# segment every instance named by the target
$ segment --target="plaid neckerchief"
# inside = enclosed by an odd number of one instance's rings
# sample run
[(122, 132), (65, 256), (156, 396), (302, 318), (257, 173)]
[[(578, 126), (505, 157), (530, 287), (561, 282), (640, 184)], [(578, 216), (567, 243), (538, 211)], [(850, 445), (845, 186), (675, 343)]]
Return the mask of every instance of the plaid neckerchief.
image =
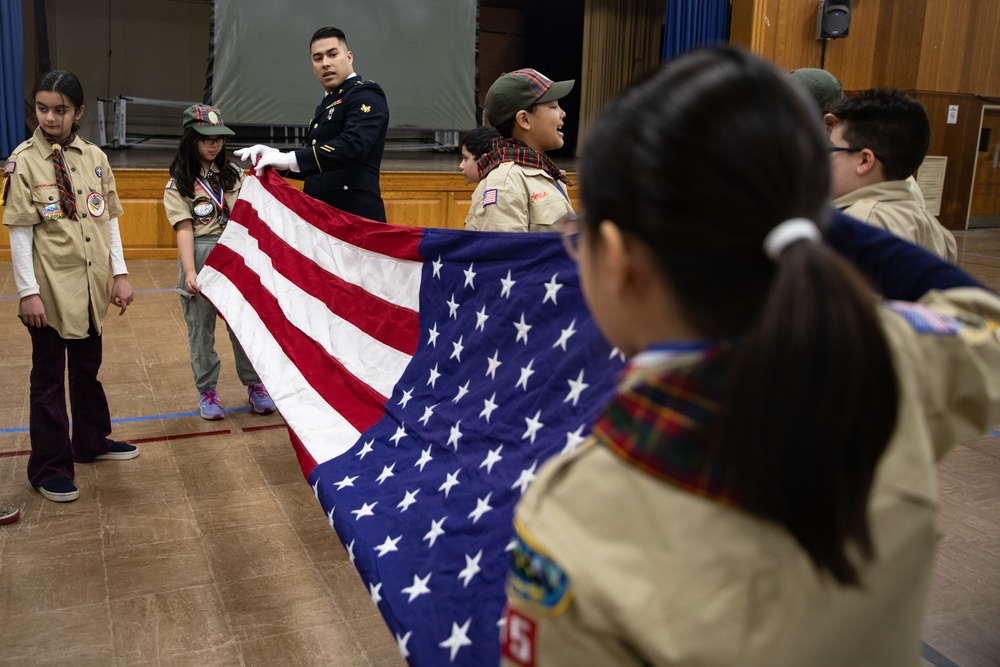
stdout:
[(73, 220), (78, 220), (76, 200), (63, 156), (62, 146), (71, 144), (77, 138), (77, 131), (75, 130), (61, 145), (58, 141), (43, 131), (43, 136), (53, 147), (53, 160), (55, 171), (56, 181), (60, 195), (60, 203), (66, 216)]
[(496, 140), (490, 152), (486, 153), (477, 163), (477, 169), (482, 180), (488, 173), (504, 162), (513, 162), (523, 166), (541, 169), (550, 175), (554, 180), (559, 181), (567, 185), (572, 185), (564, 174), (547, 155), (538, 153), (519, 140), (511, 139)]
[(716, 345), (695, 363), (650, 376), (637, 385), (618, 394), (602, 412), (593, 429), (595, 439), (616, 454), (642, 470), (691, 493), (712, 499), (726, 505), (738, 505), (732, 490), (732, 471), (719, 457), (715, 438), (721, 401), (728, 381), (731, 355), (726, 347)]

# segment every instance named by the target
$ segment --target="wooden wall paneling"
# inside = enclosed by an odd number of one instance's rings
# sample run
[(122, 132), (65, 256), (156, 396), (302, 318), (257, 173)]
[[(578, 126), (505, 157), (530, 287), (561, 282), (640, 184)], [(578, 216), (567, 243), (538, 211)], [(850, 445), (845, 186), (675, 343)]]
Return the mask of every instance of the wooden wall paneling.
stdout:
[(950, 0), (946, 3), (940, 0), (929, 2), (926, 8), (925, 29), (919, 55), (919, 69), (916, 89), (943, 92), (961, 92), (963, 61), (962, 52), (965, 48), (969, 31), (975, 31), (980, 27), (971, 25), (973, 3), (981, 0)]
[(845, 90), (858, 90), (871, 87), (874, 76), (876, 57), (879, 47), (879, 27), (882, 5), (893, 0), (873, 0), (869, 2), (853, 2), (849, 37), (827, 41), (825, 67), (840, 80)]
[[(926, 107), (931, 127), (931, 137), (928, 155), (944, 155), (948, 157), (947, 168), (942, 196), (942, 207), (938, 219), (948, 229), (966, 229), (967, 220), (978, 146), (983, 101), (971, 95), (918, 91), (910, 93)], [(957, 124), (947, 124), (948, 107), (953, 104), (959, 105), (958, 120)]]
[(997, 61), (1000, 56), (1000, 2), (978, 2), (973, 5), (965, 43), (957, 43), (951, 46), (962, 58), (960, 91), (991, 96), (1000, 95), (1000, 65)]

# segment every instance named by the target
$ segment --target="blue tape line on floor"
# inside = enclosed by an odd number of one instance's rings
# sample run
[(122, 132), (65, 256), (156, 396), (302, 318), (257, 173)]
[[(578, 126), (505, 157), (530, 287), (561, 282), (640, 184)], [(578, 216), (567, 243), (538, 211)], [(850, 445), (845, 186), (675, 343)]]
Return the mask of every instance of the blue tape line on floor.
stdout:
[(922, 641), (922, 647), (921, 656), (922, 658), (936, 667), (960, 667), (959, 665), (948, 658), (926, 643)]
[[(155, 415), (113, 419), (110, 421), (113, 424), (136, 422), (196, 416), (200, 416), (200, 411), (193, 411), (191, 412), (177, 413), (162, 415)], [(30, 427), (14, 427), (12, 428), (0, 429), (0, 434), (23, 432), (27, 432)], [(248, 406), (236, 408), (226, 408), (225, 413), (231, 413), (250, 412), (250, 407)]]

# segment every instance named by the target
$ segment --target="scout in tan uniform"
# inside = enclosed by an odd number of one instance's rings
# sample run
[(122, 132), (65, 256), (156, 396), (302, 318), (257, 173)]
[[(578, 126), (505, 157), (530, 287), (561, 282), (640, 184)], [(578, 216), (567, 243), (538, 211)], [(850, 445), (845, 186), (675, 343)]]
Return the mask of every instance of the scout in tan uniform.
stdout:
[[(84, 112), (84, 97), (80, 81), (70, 72), (59, 70), (44, 74), (34, 89), (33, 101), (39, 126), (30, 139), (17, 147), (7, 161), (2, 192), (5, 208), (3, 223), (9, 227), (15, 280), (20, 298), (19, 315), (32, 337), (32, 367), (30, 379), (30, 437), (32, 450), (28, 463), (28, 479), (49, 501), (66, 502), (80, 497), (74, 482), (74, 462), (134, 458), (138, 453), (134, 446), (109, 439), (111, 427), (108, 405), (98, 374), (102, 359), (101, 331), (109, 301), (124, 313), (132, 300), (117, 222), (122, 212), (111, 170), (103, 151), (78, 136), (78, 123)], [(73, 432), (70, 439), (63, 384), (68, 361)]]
[(572, 210), (566, 188), (570, 182), (544, 152), (563, 147), (562, 125), (566, 115), (557, 102), (573, 88), (573, 80), (554, 82), (533, 69), (522, 69), (500, 76), (487, 93), (485, 108), (487, 118), (503, 137), (477, 164), (481, 180), (472, 197), (472, 201), (464, 228), (482, 231), (555, 231), (554, 222)]
[(926, 112), (920, 103), (899, 91), (890, 89), (874, 89), (831, 103), (825, 119), (830, 127), (834, 206), (861, 221), (882, 228), (925, 248), (950, 262), (957, 261), (957, 246), (953, 235), (926, 210), (922, 195), (911, 177), (923, 161), (929, 147), (930, 127)]
[[(921, 623), (934, 558), (936, 522), (935, 462), (955, 441), (983, 432), (1000, 417), (1000, 301), (957, 268), (890, 234), (836, 213), (828, 225), (828, 142), (806, 97), (771, 66), (744, 52), (718, 48), (672, 60), (659, 74), (612, 103), (591, 131), (581, 167), (586, 215), (562, 224), (566, 247), (577, 260), (583, 291), (596, 321), (610, 342), (632, 357), (618, 394), (603, 410), (581, 450), (547, 463), (518, 505), (502, 650), (504, 665), (791, 665), (918, 665)], [(866, 281), (837, 252), (853, 259), (885, 295), (907, 300), (878, 303)]]
[[(201, 417), (210, 421), (224, 418), (224, 409), (216, 392), (221, 363), (214, 347), (217, 312), (214, 305), (199, 294), (197, 276), (226, 226), (244, 179), (242, 170), (226, 159), (225, 138), (235, 133), (224, 124), (220, 109), (204, 105), (192, 105), (183, 112), (183, 134), (175, 157), (170, 167), (171, 178), (165, 186), (163, 201), (167, 217), (177, 234), (179, 274), (178, 287), (188, 333), (192, 370), (199, 395), (199, 409)], [(269, 414), (275, 411), (275, 406), (227, 322), (238, 375), (247, 389), (249, 405), (256, 414)]]

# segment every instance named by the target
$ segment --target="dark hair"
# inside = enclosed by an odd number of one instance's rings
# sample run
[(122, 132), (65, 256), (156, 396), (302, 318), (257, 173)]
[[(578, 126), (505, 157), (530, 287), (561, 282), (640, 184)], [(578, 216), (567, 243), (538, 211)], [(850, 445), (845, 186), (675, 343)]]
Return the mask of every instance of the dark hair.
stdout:
[(348, 48), (345, 33), (341, 29), (328, 26), (318, 29), (312, 36), (310, 42), (310, 47), (316, 42), (324, 39), (333, 38), (337, 38), (341, 43), (345, 49)]
[[(192, 127), (184, 129), (179, 145), (177, 153), (170, 164), (169, 171), (175, 187), (184, 197), (193, 198), (195, 194), (194, 186), (195, 180), (201, 173), (201, 164), (196, 143), (204, 136)], [(213, 170), (220, 174), (222, 187), (228, 191), (235, 186), (237, 179), (237, 170), (231, 166), (227, 156), (227, 151), (225, 143), (213, 162)], [(226, 137), (220, 137), (224, 142)]]
[(788, 245), (776, 261), (764, 256), (763, 238), (780, 222), (801, 216), (825, 225), (829, 187), (828, 140), (815, 118), (815, 105), (772, 66), (744, 51), (722, 48), (695, 52), (670, 62), (660, 72), (611, 103), (592, 128), (581, 163), (584, 235), (595, 239), (601, 221), (610, 220), (631, 240), (648, 246), (687, 323), (706, 338), (728, 340), (734, 346), (725, 397), (714, 434), (722, 461), (732, 473), (732, 490), (741, 508), (784, 526), (819, 567), (846, 585), (860, 582), (853, 552), (868, 560), (873, 554), (866, 507), (875, 467), (895, 426), (898, 391), (888, 345), (879, 324), (873, 294), (858, 273), (823, 243), (800, 241)]
[(921, 103), (897, 89), (867, 89), (857, 95), (839, 100), (830, 105), (829, 112), (836, 116), (839, 123), (845, 123), (844, 137), (852, 147), (870, 149), (883, 164), (883, 172), (888, 180), (905, 180), (918, 169), (927, 153), (930, 140), (930, 125), (926, 111)]
[(461, 144), (477, 159), (478, 159), (491, 150), (495, 140), (501, 137), (500, 132), (495, 128), (488, 126), (479, 126), (467, 132)]
[(53, 70), (41, 75), (30, 96), (33, 105), (38, 92), (56, 92), (66, 97), (77, 111), (85, 105), (85, 99), (82, 85), (76, 75), (66, 70)]
[[(494, 126), (501, 136), (506, 139), (509, 139), (513, 137), (513, 130), (516, 120), (516, 112), (515, 115), (502, 123)], [(530, 113), (534, 113), (538, 106), (536, 102), (524, 110)]]

